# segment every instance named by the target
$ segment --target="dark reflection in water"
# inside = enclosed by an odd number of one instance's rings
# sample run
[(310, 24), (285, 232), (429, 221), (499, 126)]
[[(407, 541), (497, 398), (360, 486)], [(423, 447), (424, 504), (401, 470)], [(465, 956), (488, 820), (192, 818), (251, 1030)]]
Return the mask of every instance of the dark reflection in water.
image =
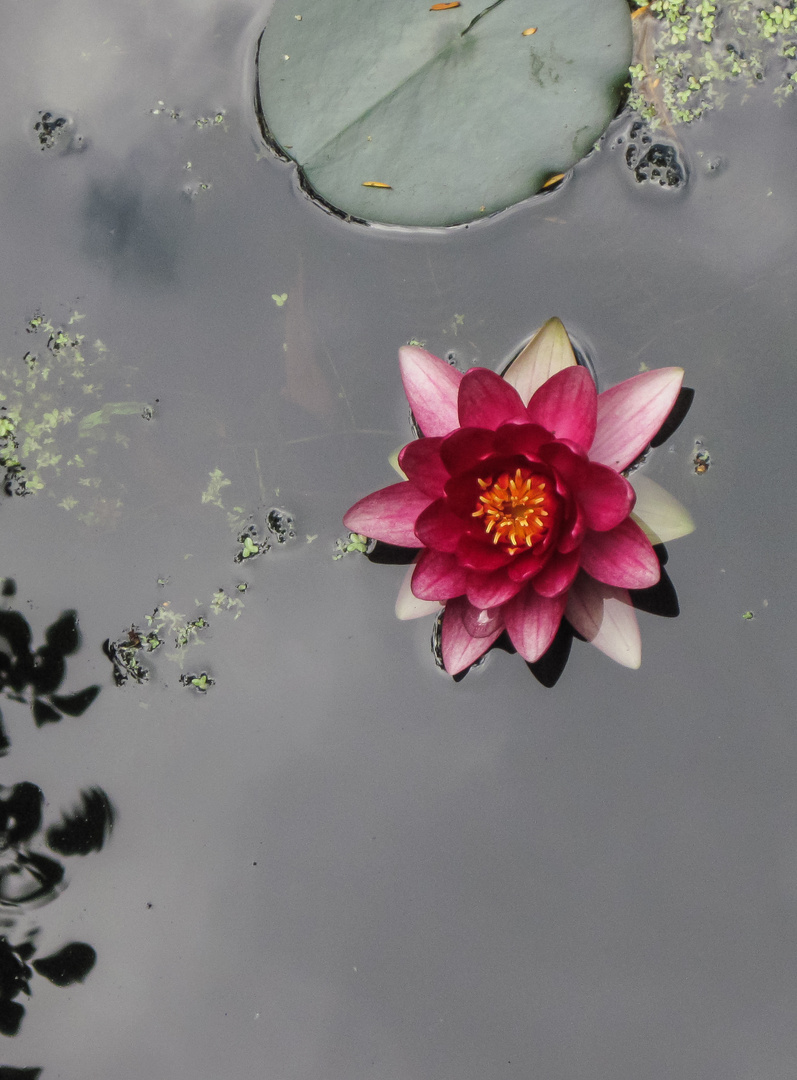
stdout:
[[(9, 932), (15, 929), (18, 917), (27, 909), (45, 904), (54, 899), (65, 886), (65, 868), (56, 859), (35, 849), (37, 842), (62, 855), (83, 855), (101, 849), (112, 827), (113, 809), (106, 794), (96, 787), (82, 792), (79, 806), (65, 814), (42, 835), (44, 795), (38, 785), (25, 781), (9, 787), (0, 786), (0, 913), (0, 926)], [(8, 936), (0, 936), (0, 1035), (17, 1035), (24, 1015), (24, 1007), (17, 999), (21, 994), (31, 996), (30, 981), (35, 971), (58, 986), (67, 986), (84, 979), (96, 962), (96, 953), (89, 944), (71, 941), (55, 953), (34, 960), (38, 928), (33, 928), (14, 944)]]
[[(82, 790), (73, 806), (62, 812), (57, 820), (44, 824), (45, 794), (39, 786), (29, 780), (0, 787), (0, 931), (0, 1035), (11, 1036), (18, 1034), (26, 1011), (22, 999), (31, 996), (36, 974), (62, 988), (83, 981), (96, 963), (94, 947), (82, 941), (69, 941), (51, 954), (37, 957), (39, 927), (19, 925), (28, 912), (55, 899), (67, 885), (65, 866), (54, 855), (69, 858), (101, 850), (113, 829), (114, 811), (107, 794), (96, 786)], [(37, 726), (83, 714), (99, 693), (99, 685), (68, 694), (57, 694), (66, 674), (66, 658), (81, 647), (75, 611), (64, 612), (45, 632), (45, 643), (33, 652), (31, 626), (17, 610), (0, 610), (0, 688), (8, 700), (29, 704)], [(0, 1077), (38, 1077), (41, 1069), (17, 1069), (1, 1066)], [(2, 753), (8, 753), (11, 741), (2, 727)], [(5, 595), (14, 594), (14, 583), (6, 582)]]
[(146, 278), (162, 285), (175, 277), (176, 263), (179, 248), (175, 217), (166, 213), (158, 204), (145, 197), (147, 186), (138, 176), (134, 167), (129, 167), (124, 173), (112, 179), (95, 181), (87, 193), (83, 209), (84, 225), (83, 251), (90, 260), (99, 261), (120, 275)]
[[(64, 715), (75, 717), (81, 716), (95, 699), (100, 690), (99, 685), (91, 685), (79, 691), (67, 694), (57, 694), (66, 674), (66, 657), (77, 651), (80, 642), (76, 612), (66, 610), (45, 632), (45, 643), (34, 652), (32, 648), (32, 631), (27, 621), (18, 611), (0, 609), (0, 692), (9, 700), (30, 704), (34, 720), (37, 726), (60, 721)], [(2, 713), (0, 711), (0, 755), (8, 754), (10, 741), (3, 725)]]

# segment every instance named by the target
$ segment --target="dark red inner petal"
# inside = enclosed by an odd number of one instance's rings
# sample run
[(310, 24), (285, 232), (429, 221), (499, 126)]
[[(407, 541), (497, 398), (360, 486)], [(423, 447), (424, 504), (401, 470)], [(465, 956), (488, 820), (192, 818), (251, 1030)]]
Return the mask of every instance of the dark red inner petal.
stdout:
[(521, 423), (503, 425), (494, 434), (495, 453), (510, 455), (521, 454), (529, 460), (538, 460), (537, 455), (541, 446), (550, 442), (552, 438), (551, 433), (537, 424)]
[(443, 440), (440, 449), (441, 459), (451, 476), (456, 475), (471, 468), (477, 463), (490, 457), (495, 451), (494, 445), (495, 433), (484, 428), (464, 427), (456, 430)]

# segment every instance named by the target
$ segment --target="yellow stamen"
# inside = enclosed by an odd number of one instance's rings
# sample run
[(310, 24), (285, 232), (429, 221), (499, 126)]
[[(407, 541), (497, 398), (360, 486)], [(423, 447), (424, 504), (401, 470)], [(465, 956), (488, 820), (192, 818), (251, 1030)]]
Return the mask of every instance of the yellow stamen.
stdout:
[(518, 467), (513, 476), (503, 472), (494, 482), (492, 477), (478, 479), (478, 486), (484, 494), (479, 494), (476, 508), (472, 513), (473, 517), (482, 518), (486, 535), (492, 535), (493, 544), (507, 543), (509, 554), (515, 555), (522, 550), (530, 548), (548, 533), (553, 522), (556, 504), (555, 497), (546, 490), (547, 478), (533, 473), (529, 469)]

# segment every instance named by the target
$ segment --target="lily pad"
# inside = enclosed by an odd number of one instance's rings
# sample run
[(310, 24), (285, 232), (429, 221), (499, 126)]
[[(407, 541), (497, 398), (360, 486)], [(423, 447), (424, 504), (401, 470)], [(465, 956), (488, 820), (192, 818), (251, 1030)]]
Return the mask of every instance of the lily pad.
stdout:
[(261, 37), (258, 56), (259, 108), (264, 131), (274, 149), (297, 163), (304, 185), (322, 200), (356, 219), (404, 225), (447, 226), (478, 219), (533, 195), (555, 174), (563, 173), (591, 148), (614, 114), (631, 59), (632, 34), (627, 0), (502, 0), (485, 6), (484, 0), (462, 0), (458, 7), (431, 11), (429, 0), (335, 0), (304, 0), (300, 6), (277, 0)]

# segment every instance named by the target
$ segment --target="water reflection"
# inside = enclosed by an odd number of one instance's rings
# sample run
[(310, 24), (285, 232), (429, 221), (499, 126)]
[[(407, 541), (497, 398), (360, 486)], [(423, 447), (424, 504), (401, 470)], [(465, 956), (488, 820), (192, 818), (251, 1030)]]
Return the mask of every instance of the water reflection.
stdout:
[(96, 180), (90, 185), (83, 209), (84, 232), (83, 251), (90, 260), (102, 262), (116, 273), (142, 278), (163, 284), (174, 280), (179, 247), (179, 225), (175, 216), (169, 213), (168, 204), (154, 203), (145, 194), (147, 186), (131, 163), (123, 174), (107, 180)]
[[(24, 998), (31, 998), (33, 980), (37, 975), (62, 988), (84, 980), (96, 963), (96, 952), (89, 943), (71, 940), (49, 955), (37, 956), (39, 926), (21, 925), (30, 911), (54, 900), (68, 884), (62, 860), (102, 850), (114, 825), (114, 809), (106, 793), (96, 786), (82, 790), (72, 808), (62, 811), (56, 820), (45, 823), (46, 796), (38, 784), (25, 780), (9, 785), (0, 785), (0, 931), (0, 1035), (13, 1036), (19, 1032), (25, 1013)], [(29, 705), (37, 727), (60, 721), (65, 716), (82, 716), (101, 689), (95, 685), (67, 694), (58, 694), (66, 673), (66, 657), (77, 652), (80, 642), (76, 612), (67, 610), (45, 631), (44, 644), (34, 651), (32, 628), (20, 612), (8, 609), (0, 611), (0, 689), (7, 699)], [(37, 1077), (41, 1069), (12, 1069), (2, 1066), (0, 1080), (4, 1077)], [(11, 741), (1, 725), (2, 753), (7, 755)], [(14, 582), (5, 581), (4, 596), (14, 595)]]
[[(82, 855), (101, 849), (112, 827), (114, 812), (106, 794), (96, 787), (82, 792), (79, 805), (43, 832), (44, 793), (36, 784), (25, 781), (9, 787), (0, 785), (0, 910), (9, 914), (0, 915), (0, 927), (13, 932), (20, 917), (26, 910), (51, 902), (65, 886), (65, 869), (59, 861), (33, 848), (43, 844), (54, 852), (65, 856)], [(30, 980), (36, 972), (58, 986), (68, 986), (85, 978), (96, 962), (95, 949), (83, 942), (70, 942), (54, 953), (34, 960), (38, 928), (32, 928), (15, 945), (7, 935), (0, 936), (0, 1034), (12, 1036), (18, 1033), (25, 1011), (24, 1006), (16, 999), (21, 995), (31, 996)]]
[[(29, 704), (37, 726), (58, 722), (65, 716), (80, 717), (95, 699), (101, 688), (97, 685), (88, 686), (79, 691), (67, 694), (58, 694), (66, 673), (66, 657), (77, 651), (80, 642), (76, 612), (66, 610), (45, 632), (45, 643), (34, 652), (32, 648), (33, 635), (29, 624), (18, 611), (0, 610), (0, 692), (9, 700)], [(7, 754), (10, 747), (10, 741), (4, 727), (2, 712), (0, 712), (0, 756)], [(14, 586), (7, 582), (4, 595), (13, 595)]]

